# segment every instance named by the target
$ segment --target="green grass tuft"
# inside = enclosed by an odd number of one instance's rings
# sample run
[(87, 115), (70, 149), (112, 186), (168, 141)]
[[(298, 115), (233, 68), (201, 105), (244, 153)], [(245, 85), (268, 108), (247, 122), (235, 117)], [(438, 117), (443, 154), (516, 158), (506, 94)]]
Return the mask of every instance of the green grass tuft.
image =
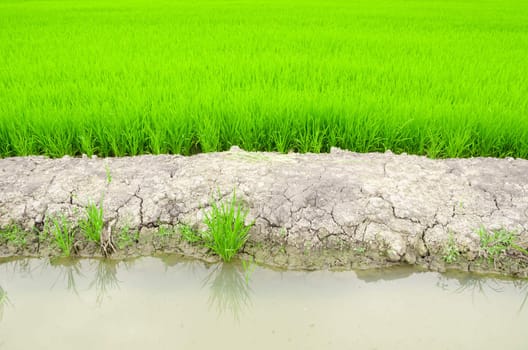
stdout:
[(175, 230), (172, 228), (165, 226), (159, 226), (158, 229), (157, 234), (160, 238), (164, 239), (168, 239), (174, 236), (175, 234)]
[(104, 224), (103, 215), (103, 210), (102, 203), (98, 206), (92, 203), (86, 207), (85, 212), (86, 217), (79, 222), (79, 226), (85, 238), (89, 241), (97, 243), (101, 243), (101, 235), (103, 228)]
[(117, 244), (119, 249), (122, 250), (126, 248), (131, 247), (138, 243), (139, 241), (139, 232), (137, 231), (131, 231), (129, 226), (125, 225), (120, 229), (119, 234), (117, 240)]
[(517, 236), (515, 232), (504, 229), (493, 231), (486, 230), (485, 228), (481, 227), (477, 232), (480, 238), (480, 242), (481, 248), (490, 263), (495, 263), (500, 258), (508, 254), (515, 252), (528, 256), (528, 250), (520, 246), (517, 242)]
[(456, 263), (460, 255), (460, 253), (455, 240), (452, 232), (449, 232), (449, 235), (448, 240), (444, 248), (444, 253), (442, 257), (445, 262), (449, 264)]
[(0, 241), (4, 241), (4, 242), (12, 244), (17, 247), (22, 248), (27, 245), (27, 232), (22, 229), (17, 225), (13, 224), (3, 229), (0, 229)]
[(207, 231), (199, 232), (193, 229), (188, 225), (181, 225), (179, 229), (182, 239), (192, 244), (200, 244), (210, 249), (222, 258), (226, 262), (230, 261), (244, 245), (247, 239), (249, 230), (253, 224), (245, 225), (245, 220), (247, 216), (248, 212), (236, 199), (236, 193), (234, 190), (231, 200), (222, 202), (218, 199), (211, 199), (210, 212), (204, 212), (204, 222), (208, 227)]
[(218, 201), (212, 201), (210, 212), (205, 212), (204, 222), (209, 229), (202, 234), (205, 245), (216, 253), (226, 262), (230, 261), (235, 254), (243, 247), (247, 239), (249, 230), (253, 224), (245, 225), (245, 220), (249, 211), (245, 209), (237, 202), (235, 191), (230, 201), (221, 203)]
[(74, 233), (71, 222), (68, 220), (64, 214), (56, 214), (56, 215), (48, 217), (45, 224), (45, 230), (51, 238), (54, 243), (61, 251), (63, 255), (67, 257), (71, 256), (74, 242)]
[(202, 234), (192, 229), (190, 226), (186, 225), (181, 225), (180, 228), (180, 233), (183, 239), (188, 242), (192, 244), (200, 242), (203, 242), (203, 239)]

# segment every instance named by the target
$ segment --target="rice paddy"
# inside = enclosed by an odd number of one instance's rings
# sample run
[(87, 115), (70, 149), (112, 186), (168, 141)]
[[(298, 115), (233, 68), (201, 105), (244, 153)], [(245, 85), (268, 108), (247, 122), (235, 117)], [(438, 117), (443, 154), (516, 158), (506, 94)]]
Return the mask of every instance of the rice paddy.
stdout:
[(333, 146), (360, 152), (391, 150), (435, 157), (508, 156), (528, 158), (528, 2), (520, 0), (451, 1), (443, 0), (306, 0), (280, 1), (276, 0), (204, 1), (120, 0), (30, 1), (0, 0), (0, 157), (41, 154), (50, 156), (77, 155), (123, 156), (150, 153), (190, 154), (224, 150), (235, 144), (246, 150), (314, 152), (327, 152)]

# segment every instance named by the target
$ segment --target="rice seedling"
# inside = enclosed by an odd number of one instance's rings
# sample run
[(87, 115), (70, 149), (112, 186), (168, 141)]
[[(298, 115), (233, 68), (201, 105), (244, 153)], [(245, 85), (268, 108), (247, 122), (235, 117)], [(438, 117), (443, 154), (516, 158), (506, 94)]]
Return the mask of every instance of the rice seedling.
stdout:
[(200, 244), (210, 249), (222, 258), (225, 262), (229, 262), (245, 244), (249, 230), (253, 224), (245, 225), (245, 220), (248, 213), (236, 199), (236, 192), (233, 190), (233, 195), (230, 201), (226, 201), (222, 202), (218, 199), (211, 199), (210, 211), (204, 213), (204, 222), (208, 228), (206, 231), (198, 232), (188, 225), (180, 225), (179, 231), (181, 235), (182, 239), (192, 244)]
[(100, 244), (101, 240), (101, 235), (103, 228), (104, 224), (103, 215), (103, 211), (102, 202), (98, 207), (95, 203), (90, 203), (85, 209), (85, 217), (79, 221), (79, 226), (85, 238), (89, 241)]
[(0, 157), (35, 154), (120, 156), (150, 153), (189, 154), (229, 149), (232, 144), (248, 150), (315, 152), (326, 152), (333, 146), (360, 152), (392, 150), (437, 158), (483, 156), (528, 158), (528, 68), (526, 61), (528, 2), (499, 0), (458, 2), (435, 0), (411, 2), (405, 0), (263, 1), (214, 2), (201, 0), (191, 2), (154, 0), (46, 1), (37, 2), (0, 1), (0, 144)]
[(248, 213), (237, 200), (235, 191), (233, 191), (233, 195), (230, 201), (222, 202), (212, 200), (210, 211), (205, 213), (204, 222), (207, 226), (208, 230), (202, 233), (202, 238), (206, 246), (220, 256), (226, 262), (230, 261), (235, 254), (243, 247), (248, 237), (248, 232), (253, 224), (247, 225), (244, 223)]
[(73, 228), (71, 223), (64, 214), (55, 214), (46, 218), (45, 226), (45, 230), (51, 238), (53, 242), (61, 251), (63, 255), (67, 257), (71, 256), (74, 243), (74, 233)]

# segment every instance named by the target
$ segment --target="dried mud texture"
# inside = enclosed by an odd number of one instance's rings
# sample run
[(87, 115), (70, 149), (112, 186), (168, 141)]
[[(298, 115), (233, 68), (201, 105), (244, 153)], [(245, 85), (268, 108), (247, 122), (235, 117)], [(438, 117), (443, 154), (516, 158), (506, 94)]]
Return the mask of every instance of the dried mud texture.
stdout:
[[(490, 264), (484, 259), (477, 230), (482, 227), (488, 230), (504, 229), (515, 232), (520, 245), (525, 246), (528, 239), (528, 161), (520, 159), (497, 159), (485, 158), (432, 160), (425, 157), (384, 153), (360, 154), (334, 149), (328, 154), (286, 154), (245, 152), (234, 146), (229, 152), (202, 154), (190, 157), (166, 155), (117, 158), (75, 158), (49, 159), (42, 156), (0, 159), (0, 228), (15, 224), (33, 232), (25, 249), (3, 246), (0, 251), (4, 256), (54, 254), (39, 244), (37, 238), (47, 217), (61, 211), (74, 222), (81, 219), (87, 204), (103, 201), (105, 226), (117, 232), (125, 225), (140, 233), (129, 247), (121, 249), (116, 256), (155, 254), (159, 252), (174, 252), (213, 259), (205, 249), (188, 245), (177, 236), (161, 239), (157, 234), (158, 227), (177, 227), (182, 223), (203, 231), (203, 215), (216, 193), (228, 199), (236, 188), (237, 196), (249, 210), (247, 222), (255, 221), (243, 253), (270, 265), (294, 268), (352, 268), (408, 263), (441, 270), (446, 267), (443, 257), (450, 237), (461, 254), (452, 268), (487, 271), (494, 270), (513, 275), (527, 276), (526, 260), (512, 258)], [(98, 254), (96, 248), (80, 243), (80, 255)]]

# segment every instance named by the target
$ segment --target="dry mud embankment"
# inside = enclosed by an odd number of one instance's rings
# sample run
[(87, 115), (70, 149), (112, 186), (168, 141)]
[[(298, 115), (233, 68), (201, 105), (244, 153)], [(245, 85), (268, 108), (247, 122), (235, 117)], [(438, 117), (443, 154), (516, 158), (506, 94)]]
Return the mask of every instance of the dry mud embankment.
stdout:
[[(483, 271), (497, 271), (507, 274), (524, 276), (528, 274), (528, 261), (524, 252), (528, 241), (528, 161), (520, 159), (495, 159), (487, 158), (432, 160), (424, 157), (388, 153), (360, 154), (333, 149), (330, 154), (286, 154), (244, 152), (235, 147), (230, 152), (203, 154), (190, 157), (164, 155), (120, 158), (75, 158), (49, 159), (42, 156), (0, 159), (0, 228), (18, 226), (29, 232), (24, 245), (4, 240), (0, 246), (1, 256), (43, 256), (59, 254), (57, 249), (40, 238), (47, 218), (62, 212), (75, 226), (89, 203), (103, 203), (105, 228), (115, 235), (125, 227), (137, 233), (113, 255), (119, 257), (174, 252), (214, 260), (206, 249), (184, 242), (178, 232), (180, 225), (188, 225), (198, 230), (203, 229), (203, 214), (210, 206), (211, 198), (219, 191), (220, 197), (228, 198), (236, 188), (236, 195), (249, 210), (247, 222), (255, 221), (242, 255), (251, 255), (259, 262), (288, 268), (356, 268), (406, 263), (442, 270), (447, 267)], [(75, 253), (82, 256), (101, 255), (99, 248), (81, 241), (77, 232)], [(506, 233), (507, 243), (497, 241), (505, 237), (494, 233)], [(482, 232), (488, 233), (488, 242), (482, 242)], [(164, 234), (172, 228), (175, 235)]]

